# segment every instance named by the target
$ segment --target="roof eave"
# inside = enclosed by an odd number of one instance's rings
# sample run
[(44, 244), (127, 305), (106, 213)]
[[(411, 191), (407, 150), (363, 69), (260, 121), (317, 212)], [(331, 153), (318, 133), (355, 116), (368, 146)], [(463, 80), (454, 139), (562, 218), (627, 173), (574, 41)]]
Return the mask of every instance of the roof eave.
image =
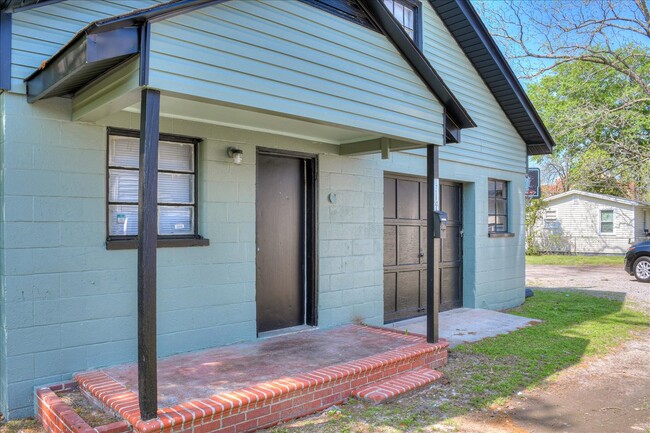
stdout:
[[(524, 139), (529, 155), (550, 154), (555, 143), (529, 98), (487, 29), (473, 7), (468, 0), (453, 0), (454, 4), (458, 7), (464, 19), (469, 25), (487, 51), (496, 66), (516, 97), (517, 101), (525, 112), (531, 125), (538, 134), (533, 141)], [(449, 1), (428, 0), (437, 12), (442, 5), (448, 5)], [(440, 17), (445, 21), (443, 13)], [(477, 68), (477, 72), (481, 73), (480, 68)]]
[(30, 103), (49, 97), (69, 95), (107, 70), (130, 57), (139, 53), (139, 29), (135, 27), (126, 27), (96, 34), (90, 33), (90, 27), (83, 32), (78, 33), (66, 46), (40, 68), (25, 79), (27, 90), (27, 98)]

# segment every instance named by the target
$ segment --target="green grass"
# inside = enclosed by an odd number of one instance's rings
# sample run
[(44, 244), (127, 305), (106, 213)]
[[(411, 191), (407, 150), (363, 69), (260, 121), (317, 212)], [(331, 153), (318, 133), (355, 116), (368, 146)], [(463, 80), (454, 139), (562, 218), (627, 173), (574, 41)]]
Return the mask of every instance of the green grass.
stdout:
[(449, 423), (454, 423), (454, 417), (503, 403), (518, 391), (540, 385), (563, 369), (581, 363), (585, 358), (601, 356), (611, 352), (641, 331), (650, 327), (650, 317), (641, 312), (628, 308), (618, 301), (584, 294), (537, 290), (534, 297), (528, 299), (524, 305), (509, 313), (542, 320), (542, 323), (472, 344), (459, 346), (450, 351), (449, 364), (442, 369), (446, 380), (437, 382), (426, 391), (415, 393), (392, 402), (376, 406), (353, 400), (339, 409), (335, 416), (325, 414), (321, 416), (282, 426), (277, 432), (363, 432), (450, 431)]
[(560, 255), (540, 255), (538, 256), (526, 256), (526, 264), (531, 265), (556, 265), (577, 266), (581, 265), (610, 266), (623, 266), (624, 260), (624, 256), (602, 256)]
[(475, 344), (459, 346), (457, 352), (485, 357), (486, 364), (476, 366), (470, 379), (462, 386), (482, 388), (484, 392), (476, 394), (472, 405), (478, 408), (500, 401), (520, 389), (534, 386), (565, 368), (578, 363), (586, 357), (602, 356), (633, 336), (635, 332), (650, 327), (650, 319), (644, 313), (624, 307), (619, 301), (577, 293), (539, 291), (523, 305), (510, 313), (543, 320), (545, 322), (509, 334), (483, 340)]

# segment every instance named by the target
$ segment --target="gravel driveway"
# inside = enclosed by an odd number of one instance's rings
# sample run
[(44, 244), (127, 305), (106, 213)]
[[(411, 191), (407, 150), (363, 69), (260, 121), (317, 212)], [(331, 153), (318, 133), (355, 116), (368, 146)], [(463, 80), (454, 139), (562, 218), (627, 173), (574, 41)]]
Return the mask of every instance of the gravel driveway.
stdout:
[(623, 266), (563, 266), (541, 265), (527, 265), (526, 274), (526, 285), (534, 290), (538, 288), (561, 289), (578, 289), (633, 303), (638, 308), (650, 313), (650, 284), (638, 282), (634, 277), (629, 275), (623, 270)]

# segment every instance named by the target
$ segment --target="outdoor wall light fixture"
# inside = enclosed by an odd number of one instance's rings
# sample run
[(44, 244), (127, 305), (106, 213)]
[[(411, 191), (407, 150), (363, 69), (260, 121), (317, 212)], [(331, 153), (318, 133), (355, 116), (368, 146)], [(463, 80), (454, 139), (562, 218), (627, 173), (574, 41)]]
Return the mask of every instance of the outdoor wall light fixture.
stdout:
[(235, 147), (229, 147), (228, 150), (228, 156), (233, 159), (234, 164), (240, 165), (242, 163), (243, 159), (243, 152), (242, 150)]

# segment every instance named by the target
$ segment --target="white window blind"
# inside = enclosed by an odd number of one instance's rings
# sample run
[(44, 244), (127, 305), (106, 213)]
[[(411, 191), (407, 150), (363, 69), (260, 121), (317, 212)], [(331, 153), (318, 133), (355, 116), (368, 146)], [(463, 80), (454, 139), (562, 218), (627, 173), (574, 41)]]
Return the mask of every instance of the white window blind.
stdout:
[[(162, 236), (195, 235), (196, 196), (195, 185), (196, 180), (195, 163), (196, 144), (192, 142), (177, 142), (169, 140), (160, 140), (159, 146), (158, 203), (158, 233)], [(112, 135), (109, 138), (108, 161), (108, 234), (112, 237), (120, 237), (137, 236), (138, 230), (139, 138), (130, 136)]]

